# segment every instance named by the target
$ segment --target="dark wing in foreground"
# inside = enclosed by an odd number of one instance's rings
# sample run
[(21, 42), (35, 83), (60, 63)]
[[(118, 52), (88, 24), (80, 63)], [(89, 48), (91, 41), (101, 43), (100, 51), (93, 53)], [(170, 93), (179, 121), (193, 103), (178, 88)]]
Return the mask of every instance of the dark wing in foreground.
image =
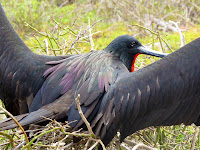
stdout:
[[(74, 121), (70, 125), (76, 128), (83, 124), (83, 123), (79, 114), (74, 100), (79, 93), (81, 96), (80, 101), (81, 107), (85, 115), (88, 119), (92, 119), (97, 112), (100, 106), (102, 97), (108, 90), (111, 84), (114, 84), (120, 72), (128, 73), (128, 71), (124, 64), (117, 57), (107, 53), (103, 51), (97, 51), (95, 52), (89, 53), (82, 55), (75, 55), (69, 58), (63, 60), (50, 62), (47, 64), (55, 65), (47, 70), (44, 74), (46, 77), (46, 79), (40, 90), (38, 92), (31, 105), (30, 110), (31, 114), (26, 117), (19, 117), (20, 123), (23, 125), (45, 121), (45, 119), (40, 116), (48, 117), (54, 119), (67, 119), (67, 116), (69, 122)], [(1, 130), (7, 129), (15, 127), (15, 125), (9, 126), (4, 127), (3, 122), (0, 126)], [(6, 120), (6, 124), (7, 126), (9, 120)], [(74, 122), (75, 119), (78, 122)]]
[(110, 142), (118, 130), (120, 130), (121, 136), (121, 141), (127, 136), (141, 129), (151, 126), (175, 125), (183, 123), (187, 125), (194, 123), (200, 126), (200, 53), (200, 38), (194, 41), (162, 59), (142, 69), (122, 77), (123, 78), (118, 79), (103, 99), (97, 116), (94, 120), (96, 124), (92, 124), (92, 126), (102, 126), (100, 133), (103, 141), (106, 145)]
[(40, 90), (37, 94), (30, 108), (30, 112), (37, 110), (41, 107), (48, 104), (53, 102), (57, 99), (61, 97), (66, 94), (70, 95), (74, 99), (78, 94), (82, 94), (80, 101), (81, 105), (88, 106), (100, 96), (103, 93), (105, 88), (106, 92), (108, 88), (114, 78), (113, 69), (112, 67), (106, 67), (112, 65), (112, 58), (111, 54), (108, 54), (102, 51), (97, 51), (81, 55), (75, 55), (69, 58), (58, 61), (49, 62), (47, 63), (54, 66), (49, 69), (45, 71), (44, 75), (46, 79)]
[(52, 57), (54, 56), (45, 56), (34, 54), (24, 43), (15, 31), (10, 23), (7, 18), (0, 3), (0, 67), (0, 99), (4, 102), (6, 109), (14, 115), (18, 115), (23, 113), (27, 113), (30, 105), (34, 97), (40, 88), (44, 81), (43, 75), (44, 71), (50, 67), (46, 65), (46, 62), (56, 60), (60, 60), (69, 56)]

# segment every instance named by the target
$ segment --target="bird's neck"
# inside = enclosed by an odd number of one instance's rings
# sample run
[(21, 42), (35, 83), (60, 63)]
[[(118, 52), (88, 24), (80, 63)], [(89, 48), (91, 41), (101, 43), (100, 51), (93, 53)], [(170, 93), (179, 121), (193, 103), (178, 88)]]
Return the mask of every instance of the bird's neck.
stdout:
[(121, 54), (120, 58), (130, 72), (133, 72), (135, 67), (135, 64), (134, 66), (135, 62), (135, 61), (137, 57), (139, 54), (133, 55), (131, 55), (131, 56), (127, 54), (126, 56), (122, 55)]
[(123, 50), (119, 51), (121, 50), (112, 50), (114, 49), (112, 45), (112, 48), (109, 47), (110, 45), (108, 47), (104, 49), (105, 51), (114, 55), (118, 57), (124, 64), (130, 72), (133, 72), (134, 70), (134, 64), (136, 59), (139, 54), (131, 55), (127, 53)]
[(139, 53), (135, 55), (134, 56), (134, 60), (132, 61), (131, 72), (134, 72), (135, 70), (135, 63), (136, 59), (139, 54)]
[(9, 52), (9, 54), (12, 53), (14, 54), (16, 51), (17, 50), (19, 54), (19, 50), (20, 51), (26, 52), (31, 54), (32, 53), (29, 49), (20, 38), (13, 28), (6, 16), (1, 4), (0, 5), (0, 55), (4, 55), (2, 54)]

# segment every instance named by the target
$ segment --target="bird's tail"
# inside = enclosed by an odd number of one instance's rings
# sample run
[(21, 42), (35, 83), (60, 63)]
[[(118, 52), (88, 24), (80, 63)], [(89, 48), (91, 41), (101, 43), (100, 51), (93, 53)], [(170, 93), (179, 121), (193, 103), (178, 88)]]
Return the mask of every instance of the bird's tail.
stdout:
[[(14, 120), (10, 118), (8, 118), (0, 120), (0, 131), (10, 129), (12, 129), (18, 126), (14, 121)], [(19, 122), (29, 114), (27, 113), (25, 114), (19, 115), (14, 118)]]
[[(32, 112), (16, 116), (15, 115), (16, 120), (20, 123), (21, 126), (24, 126), (32, 124), (36, 124), (44, 122), (45, 123), (50, 121), (46, 118), (58, 120), (67, 120), (66, 118), (68, 114), (69, 108), (70, 108), (72, 99), (63, 98), (63, 101), (59, 100), (44, 106), (37, 110)], [(11, 118), (7, 118), (7, 119), (0, 120), (0, 131), (10, 129), (12, 129), (18, 126)]]
[[(19, 122), (21, 126), (24, 126), (29, 125), (34, 123), (35, 124), (46, 121), (48, 120), (45, 118), (54, 119), (60, 118), (58, 117), (63, 113), (61, 112), (56, 112), (52, 110), (43, 109), (39, 109), (39, 110), (33, 112), (20, 115), (16, 116), (15, 115), (15, 119)], [(0, 120), (0, 131), (5, 130), (16, 128), (18, 125), (12, 120), (14, 119), (8, 118)]]

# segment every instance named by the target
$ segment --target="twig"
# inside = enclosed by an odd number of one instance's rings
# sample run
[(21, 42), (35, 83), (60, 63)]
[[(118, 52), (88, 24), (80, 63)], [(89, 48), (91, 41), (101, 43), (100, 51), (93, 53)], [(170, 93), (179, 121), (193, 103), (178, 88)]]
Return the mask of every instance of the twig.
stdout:
[(138, 144), (135, 146), (134, 146), (132, 150), (136, 150), (139, 149), (137, 150), (141, 149), (152, 150), (159, 150), (157, 148), (153, 148), (140, 143)]
[(59, 146), (59, 144), (60, 144), (69, 137), (68, 135), (64, 137), (64, 138), (57, 142)]
[(181, 43), (181, 47), (183, 47), (186, 43), (185, 42), (185, 38), (180, 29), (178, 25), (179, 24), (173, 21), (170, 21), (168, 22), (174, 24), (178, 31), (180, 36)]
[(25, 21), (25, 25), (29, 27), (33, 30), (40, 34), (41, 35), (46, 37), (47, 35), (39, 31), (35, 28), (26, 22)]
[(162, 51), (164, 51), (165, 52), (162, 42), (159, 32), (158, 31), (159, 36), (158, 37), (161, 47)]
[[(77, 108), (82, 119), (86, 125), (88, 129), (88, 130), (90, 133), (92, 138), (95, 138), (95, 134), (93, 132), (89, 122), (88, 122), (83, 113), (81, 109), (81, 108), (79, 100), (80, 99), (80, 95), (79, 93), (76, 99), (75, 99), (77, 106)], [(92, 139), (90, 140), (96, 141), (95, 146), (99, 143), (100, 143), (103, 149), (104, 150), (106, 150), (105, 146), (101, 140), (99, 139)]]
[(129, 139), (124, 139), (124, 143), (128, 144), (129, 146), (134, 147), (136, 144), (137, 146), (137, 143), (133, 141), (127, 140)]
[(95, 137), (95, 134), (93, 132), (89, 122), (88, 122), (83, 113), (81, 109), (79, 99), (80, 99), (80, 95), (79, 93), (76, 99), (75, 99), (79, 113), (82, 119), (86, 125), (88, 129), (88, 130), (92, 136), (93, 137)]
[(99, 139), (97, 139), (91, 138), (91, 141), (94, 141), (100, 143), (103, 149), (104, 150), (106, 150), (106, 148), (102, 141)]
[(46, 50), (46, 54), (49, 55), (48, 44), (48, 42), (46, 38), (42, 41), (45, 43)]
[(97, 142), (87, 150), (93, 150), (99, 143), (99, 141), (95, 141)]
[(63, 129), (62, 125), (58, 122), (55, 120), (42, 116), (40, 117), (43, 118), (52, 122), (56, 124)]
[[(96, 34), (100, 33), (102, 31), (98, 31), (93, 33), (92, 34), (81, 37), (80, 36), (80, 40), (85, 39)], [(84, 41), (79, 41), (82, 42), (86, 42)]]
[(16, 148), (16, 149), (20, 149), (25, 143), (25, 141), (24, 141), (19, 144), (18, 145)]
[(64, 5), (65, 7), (65, 3), (66, 4), (70, 1), (68, 0), (64, 1), (59, 7), (60, 10)]
[(142, 141), (148, 145), (151, 145), (151, 143), (150, 143), (145, 139), (144, 139), (142, 134), (137, 131), (136, 133), (138, 137), (139, 135), (139, 139), (140, 137)]
[(99, 22), (101, 21), (101, 19), (95, 22), (85, 30), (85, 32), (94, 26)]
[(189, 3), (199, 10), (200, 12), (200, 7), (194, 3), (190, 2)]
[[(81, 27), (80, 30), (76, 36), (75, 34), (76, 38), (75, 40), (74, 40), (70, 46), (70, 49), (69, 47), (68, 51), (72, 50), (75, 46), (76, 43), (78, 43), (81, 36), (81, 35), (85, 35), (82, 33), (81, 32)], [(82, 54), (78, 51), (75, 51), (79, 54)], [(75, 48), (74, 50), (76, 50)]]
[(101, 140), (99, 140), (99, 142), (101, 145), (103, 149), (104, 150), (106, 150), (105, 146)]
[(50, 145), (46, 145), (33, 143), (33, 145), (42, 147), (46, 147), (55, 148), (56, 150), (56, 146)]
[(34, 137), (30, 142), (25, 145), (22, 149), (23, 150), (31, 145), (32, 145), (33, 142), (38, 138), (44, 135), (45, 134), (52, 132), (56, 130), (61, 129), (61, 127), (58, 127), (54, 128), (50, 130), (43, 132), (40, 134)]
[(123, 149), (128, 150), (132, 150), (130, 148), (125, 145), (125, 143), (123, 143), (120, 145)]
[[(89, 28), (89, 37), (91, 48), (92, 49), (90, 51), (94, 50), (94, 43), (92, 37), (92, 30), (91, 32), (92, 28)], [(88, 23), (90, 27), (90, 20), (88, 16)]]
[(158, 36), (167, 46), (170, 50), (172, 53), (173, 51), (169, 45), (160, 35), (160, 34), (151, 30), (150, 29), (143, 26), (141, 25), (135, 24), (133, 25), (126, 25), (129, 26), (137, 26), (144, 29), (149, 31), (149, 32)]
[[(54, 41), (57, 46), (58, 49), (61, 50), (61, 48), (60, 45), (58, 44), (59, 41), (55, 39), (55, 38), (52, 33), (47, 34), (47, 37), (49, 40), (51, 44), (53, 49), (53, 45), (51, 41), (51, 39)], [(54, 52), (54, 54), (56, 56), (56, 53)], [(49, 35), (51, 35), (49, 36)], [(47, 32), (46, 32), (47, 33)], [(51, 36), (51, 37), (50, 36)], [(60, 53), (61, 54), (61, 53)]]
[(85, 145), (85, 146), (84, 150), (87, 150), (87, 148), (91, 140), (90, 138), (89, 138)]
[(41, 44), (37, 37), (34, 35), (33, 35), (36, 40), (38, 43), (40, 48), (45, 49)]
[(65, 146), (61, 148), (66, 149), (73, 145), (73, 142), (70, 143)]
[(162, 21), (163, 20), (158, 19), (151, 15), (150, 14), (150, 19), (155, 23), (160, 26), (162, 26), (164, 29), (164, 31), (169, 30), (170, 31), (177, 32), (177, 28), (171, 25), (170, 23)]
[(194, 150), (196, 141), (197, 141), (197, 137), (199, 132), (199, 127), (197, 125), (196, 127), (192, 141), (192, 143), (190, 149), (190, 150)]
[[(29, 142), (29, 140), (27, 135), (24, 129), (20, 124), (10, 112), (9, 112), (1, 106), (0, 105), (0, 109), (4, 111), (9, 117), (13, 119), (13, 120), (19, 127), (22, 131), (25, 136), (25, 138), (28, 144)], [(30, 149), (29, 145), (27, 148)]]

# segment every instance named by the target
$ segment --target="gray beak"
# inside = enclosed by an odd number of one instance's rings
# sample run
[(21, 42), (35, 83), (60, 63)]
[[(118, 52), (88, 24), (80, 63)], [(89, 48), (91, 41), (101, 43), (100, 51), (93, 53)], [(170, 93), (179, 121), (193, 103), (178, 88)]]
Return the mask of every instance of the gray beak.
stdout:
[(144, 46), (140, 46), (136, 49), (138, 49), (140, 54), (144, 54), (158, 57), (163, 57), (167, 55), (168, 55), (168, 54), (156, 51), (153, 50)]

